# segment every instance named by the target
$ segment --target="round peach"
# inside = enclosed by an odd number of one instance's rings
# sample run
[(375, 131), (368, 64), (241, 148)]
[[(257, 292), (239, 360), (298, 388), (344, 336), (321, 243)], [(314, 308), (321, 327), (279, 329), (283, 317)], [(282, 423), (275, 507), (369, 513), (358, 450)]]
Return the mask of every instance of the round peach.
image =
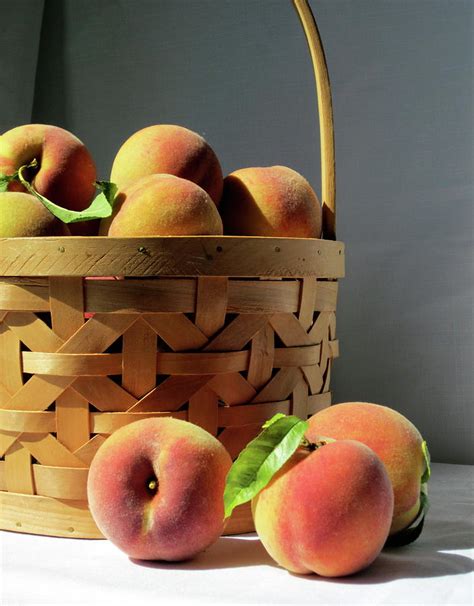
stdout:
[(284, 166), (274, 166), (272, 167), (251, 167), (238, 170), (225, 177), (223, 195), (220, 206), (225, 234), (286, 237), (319, 238), (321, 234), (322, 211), (318, 198), (306, 179), (294, 170)]
[(141, 179), (120, 195), (111, 218), (102, 221), (99, 233), (103, 235), (128, 237), (150, 235), (158, 236), (185, 235), (222, 235), (222, 221), (215, 205), (207, 193), (193, 182), (168, 174), (153, 174)]
[(7, 191), (0, 193), (0, 237), (22, 237), (45, 236), (66, 236), (71, 235), (68, 226), (52, 215), (38, 199), (29, 193)]
[(332, 442), (318, 448), (312, 453), (299, 449), (275, 475), (270, 482), (252, 501), (252, 509), (256, 530), (266, 549), (276, 562), (291, 572), (302, 574), (316, 573), (328, 577), (349, 575), (361, 570), (371, 564), (380, 552), (388, 536), (393, 509), (393, 493), (389, 478), (381, 461), (369, 448), (360, 442), (346, 440)]
[(309, 419), (309, 428), (305, 436), (310, 440), (317, 440), (320, 435), (340, 440), (345, 439), (359, 440), (371, 448), (380, 458), (385, 466), (393, 486), (394, 496), (394, 511), (390, 534), (396, 533), (409, 525), (417, 517), (420, 507), (421, 478), (425, 468), (425, 463), (422, 447), (423, 438), (417, 428), (404, 416), (391, 408), (372, 403), (358, 402), (348, 402), (335, 405), (319, 411)]
[(158, 173), (166, 173), (192, 181), (204, 189), (217, 205), (222, 194), (223, 180), (221, 167), (216, 155), (207, 142), (198, 134), (186, 128), (176, 125), (161, 124), (147, 127), (136, 132), (123, 143), (114, 160), (110, 180), (118, 185), (118, 189), (122, 191), (145, 176)]
[(224, 510), (223, 497), (225, 478), (231, 466), (231, 458), (222, 444), (204, 429), (187, 422), (171, 418), (161, 417), (137, 421), (119, 429), (107, 439), (97, 452), (92, 462), (88, 477), (88, 497), (90, 510), (98, 527), (105, 536), (131, 557), (139, 559), (176, 561), (191, 558), (214, 543), (222, 532), (224, 524)]

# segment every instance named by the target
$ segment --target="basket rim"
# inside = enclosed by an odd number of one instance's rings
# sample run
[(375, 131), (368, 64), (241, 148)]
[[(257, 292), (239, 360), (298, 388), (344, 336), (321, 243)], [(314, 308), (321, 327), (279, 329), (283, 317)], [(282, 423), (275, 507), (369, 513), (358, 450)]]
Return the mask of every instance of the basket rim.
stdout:
[(0, 238), (0, 277), (68, 276), (97, 277), (119, 276), (134, 277), (168, 276), (173, 277), (211, 276), (220, 277), (312, 277), (337, 279), (344, 277), (344, 244), (340, 241), (311, 238), (296, 238), (249, 236), (147, 236), (128, 238), (118, 238), (106, 236), (81, 236)]

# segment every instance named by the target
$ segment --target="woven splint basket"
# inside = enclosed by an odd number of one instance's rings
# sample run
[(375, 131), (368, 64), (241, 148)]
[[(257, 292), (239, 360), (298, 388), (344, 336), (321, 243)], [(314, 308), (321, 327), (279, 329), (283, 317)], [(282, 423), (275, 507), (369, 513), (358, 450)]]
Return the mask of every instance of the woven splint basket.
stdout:
[[(304, 418), (331, 404), (330, 381), (332, 361), (338, 354), (335, 316), (338, 281), (344, 274), (344, 244), (335, 240), (334, 155), (331, 98), (324, 55), (313, 17), (305, 0), (294, 0), (311, 49), (318, 91), (322, 168), (323, 239), (243, 237), (222, 236), (117, 238), (100, 237), (28, 238), (0, 240), (0, 482), (1, 529), (66, 537), (102, 537), (88, 511), (86, 485), (89, 464), (98, 448), (114, 430), (139, 419), (164, 415), (191, 421), (212, 433), (226, 446), (233, 458), (258, 432), (263, 422), (277, 412), (292, 413)], [(226, 529), (227, 534), (253, 530), (249, 506), (237, 507)]]

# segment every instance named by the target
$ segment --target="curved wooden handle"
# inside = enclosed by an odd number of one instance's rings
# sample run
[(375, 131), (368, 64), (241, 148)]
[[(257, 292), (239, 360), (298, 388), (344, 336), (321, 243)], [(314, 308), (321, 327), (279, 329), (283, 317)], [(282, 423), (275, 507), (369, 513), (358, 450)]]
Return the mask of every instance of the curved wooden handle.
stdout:
[(321, 165), (321, 181), (322, 187), (321, 198), (323, 213), (323, 238), (336, 240), (336, 230), (335, 171), (335, 155), (333, 117), (331, 93), (328, 71), (323, 47), (315, 19), (307, 0), (292, 0), (303, 27), (309, 48), (315, 76), (317, 94), (320, 131)]

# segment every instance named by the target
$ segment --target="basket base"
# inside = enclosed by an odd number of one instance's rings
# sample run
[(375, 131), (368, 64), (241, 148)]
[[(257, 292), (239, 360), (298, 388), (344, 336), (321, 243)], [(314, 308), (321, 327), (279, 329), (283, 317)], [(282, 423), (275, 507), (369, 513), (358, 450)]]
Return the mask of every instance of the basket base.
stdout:
[[(96, 525), (85, 501), (62, 500), (49, 497), (5, 492), (0, 492), (0, 529), (16, 532), (59, 537), (95, 539), (103, 539), (104, 537)], [(254, 527), (249, 503), (235, 509), (232, 516), (226, 525), (223, 535), (240, 534), (254, 532)]]

